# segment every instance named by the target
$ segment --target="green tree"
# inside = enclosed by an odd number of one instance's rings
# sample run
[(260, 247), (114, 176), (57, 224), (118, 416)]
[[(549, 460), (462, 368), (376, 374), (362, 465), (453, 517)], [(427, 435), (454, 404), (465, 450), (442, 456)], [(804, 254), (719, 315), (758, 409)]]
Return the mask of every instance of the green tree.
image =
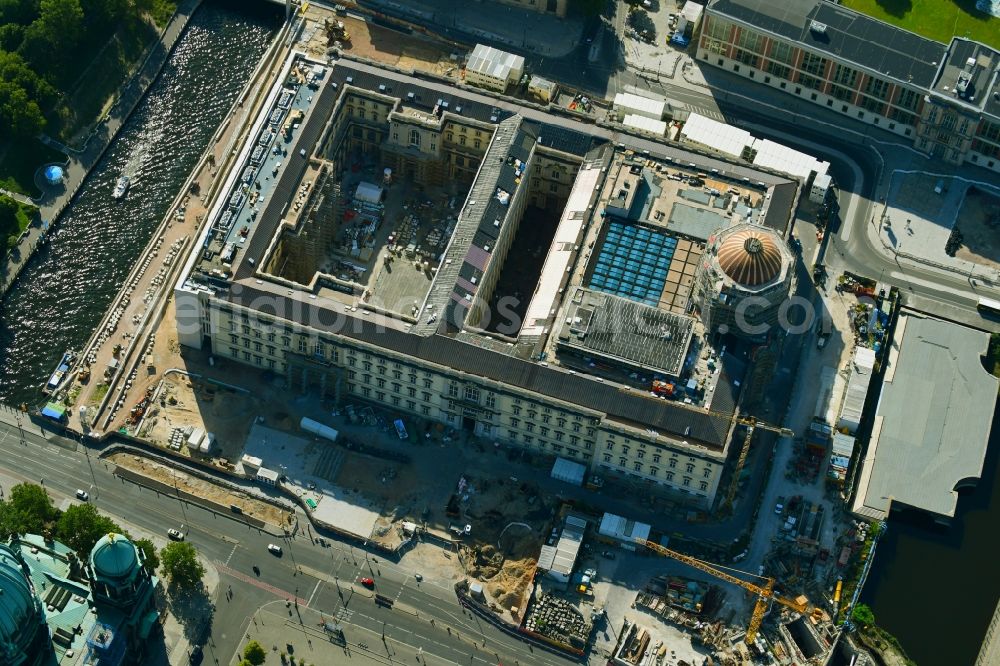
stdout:
[(26, 25), (33, 21), (38, 15), (38, 0), (0, 0), (0, 24), (7, 24), (14, 23), (22, 25)]
[(854, 622), (862, 627), (867, 627), (875, 625), (875, 618), (872, 610), (867, 604), (857, 604), (852, 611), (852, 618)]
[(5, 82), (0, 82), (0, 124), (12, 137), (25, 138), (38, 134), (45, 125), (45, 120), (38, 103), (29, 98), (28, 94), (24, 89)]
[(16, 485), (10, 489), (9, 500), (2, 503), (2, 511), (0, 511), (0, 535), (3, 539), (7, 539), (13, 534), (45, 534), (50, 531), (54, 522), (58, 518), (58, 513), (44, 489), (39, 485), (23, 483)]
[(53, 43), (64, 43), (68, 39), (72, 44), (78, 39), (84, 16), (80, 0), (41, 0), (39, 7), (40, 14), (38, 20), (42, 22)]
[(160, 558), (162, 565), (162, 572), (169, 581), (171, 586), (177, 586), (181, 588), (191, 589), (197, 586), (206, 571), (197, 558), (197, 552), (191, 544), (184, 542), (172, 542), (160, 551)]
[(14, 23), (0, 24), (0, 49), (9, 52), (17, 51), (20, 47), (24, 36), (24, 26)]
[(0, 195), (0, 242), (12, 235), (17, 233), (19, 229), (17, 214), (20, 207), (17, 201), (6, 195)]
[(138, 539), (133, 542), (137, 548), (141, 551), (144, 559), (144, 566), (149, 573), (153, 574), (160, 564), (160, 560), (155, 545), (151, 540), (143, 538), (144, 539)]
[(254, 666), (259, 666), (264, 663), (266, 656), (266, 652), (262, 645), (257, 640), (251, 640), (246, 645), (243, 652), (244, 661), (245, 660)]
[(58, 94), (50, 83), (40, 77), (19, 54), (6, 51), (0, 51), (0, 80), (24, 89), (30, 98), (37, 102), (40, 107), (47, 108), (56, 101)]
[(82, 503), (70, 507), (64, 511), (57, 524), (56, 533), (58, 539), (74, 550), (82, 558), (89, 557), (91, 551), (99, 539), (110, 533), (124, 534), (122, 528), (109, 518), (98, 513), (97, 509), (91, 503)]
[(26, 28), (21, 48), (23, 56), (36, 72), (53, 80), (59, 80), (72, 69), (62, 67), (73, 55), (84, 34), (82, 30), (83, 15), (79, 0), (41, 0), (39, 17)]

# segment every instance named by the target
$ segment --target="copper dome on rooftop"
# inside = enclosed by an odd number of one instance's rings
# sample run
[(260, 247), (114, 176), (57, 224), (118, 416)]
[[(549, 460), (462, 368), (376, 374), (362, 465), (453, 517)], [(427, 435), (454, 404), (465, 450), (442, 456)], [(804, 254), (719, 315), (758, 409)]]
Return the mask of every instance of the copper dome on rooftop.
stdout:
[(745, 286), (754, 287), (767, 283), (779, 275), (782, 269), (783, 257), (772, 234), (767, 231), (749, 228), (738, 231), (724, 239), (718, 248), (717, 255), (720, 268), (734, 281)]

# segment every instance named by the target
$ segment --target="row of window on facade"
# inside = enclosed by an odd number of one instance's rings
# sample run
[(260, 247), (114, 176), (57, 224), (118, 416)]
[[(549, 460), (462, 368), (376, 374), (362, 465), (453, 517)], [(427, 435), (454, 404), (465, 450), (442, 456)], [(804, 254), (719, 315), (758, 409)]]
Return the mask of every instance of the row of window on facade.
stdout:
[[(706, 494), (708, 489), (708, 484), (705, 482), (699, 482), (700, 492), (689, 490), (692, 480), (690, 477), (683, 477), (681, 485), (678, 489), (683, 493), (700, 494)], [(668, 472), (666, 476), (666, 481), (676, 486), (673, 482), (674, 478), (673, 474)], [(602, 465), (602, 467), (609, 471), (613, 472), (620, 471), (609, 465)], [(636, 471), (641, 471), (637, 469)]]
[[(419, 398), (425, 403), (432, 402), (433, 374), (425, 370), (418, 370), (395, 361), (390, 364), (384, 357), (347, 349), (345, 356), (348, 368), (347, 377), (353, 383), (357, 378), (356, 368), (362, 368), (361, 380), (366, 386), (352, 386), (351, 390), (370, 398), (372, 379), (376, 388), (375, 397), (382, 402), (387, 401), (383, 389), (391, 388), (393, 395), (389, 400), (396, 406), (401, 406), (401, 397), (404, 390), (403, 381), (409, 382), (404, 391), (409, 398), (417, 398), (418, 386), (423, 386)], [(522, 428), (521, 418), (525, 418), (523, 429), (528, 433), (534, 433), (537, 426), (540, 437), (548, 437), (551, 433), (557, 442), (567, 441), (571, 447), (582, 445), (588, 450), (592, 449), (597, 430), (593, 425), (587, 424), (581, 415), (555, 411), (551, 407), (512, 397), (509, 421), (512, 428)], [(489, 410), (497, 410), (497, 394), (473, 384), (463, 384), (452, 379), (447, 386), (448, 397), (483, 406)], [(250, 338), (242, 338), (242, 359), (248, 363), (284, 371), (285, 364), (249, 351), (261, 352), (265, 350), (270, 357), (276, 355), (278, 348)], [(299, 335), (296, 340), (299, 353), (338, 362), (341, 356), (335, 343), (315, 340), (310, 349), (308, 336)], [(242, 331), (268, 341), (276, 341), (278, 337), (276, 331), (251, 329), (249, 324), (242, 324)], [(614, 434), (610, 434), (606, 446), (608, 451), (615, 451), (616, 444), (624, 457), (631, 452), (631, 442), (627, 437), (623, 443), (616, 443)], [(428, 405), (418, 406), (415, 400), (407, 400), (407, 410), (429, 414)], [(646, 443), (639, 441), (635, 456), (641, 461), (646, 455)], [(292, 335), (281, 335), (283, 348), (290, 349), (292, 341)], [(654, 451), (650, 456), (654, 465), (660, 463), (662, 454)], [(240, 358), (241, 350), (233, 345), (229, 351), (233, 358)], [(668, 464), (672, 470), (677, 464), (677, 454), (671, 454)], [(685, 467), (690, 474), (694, 469), (694, 462), (688, 462)], [(702, 470), (705, 478), (710, 478), (711, 469), (707, 467)], [(237, 325), (235, 320), (230, 320), (229, 327), (234, 330)], [(523, 435), (529, 444), (533, 434)], [(237, 344), (238, 336), (231, 334), (231, 339)], [(512, 439), (517, 437), (517, 432), (511, 429)], [(488, 420), (492, 418), (492, 414), (481, 415)]]

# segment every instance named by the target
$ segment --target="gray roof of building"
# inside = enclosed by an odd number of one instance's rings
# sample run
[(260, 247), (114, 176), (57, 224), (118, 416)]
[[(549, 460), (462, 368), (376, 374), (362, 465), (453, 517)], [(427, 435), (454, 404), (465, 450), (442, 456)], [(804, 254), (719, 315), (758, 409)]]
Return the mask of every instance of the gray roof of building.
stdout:
[[(947, 57), (941, 64), (938, 74), (933, 86), (933, 92), (955, 103), (980, 111), (984, 110), (992, 103), (994, 116), (1000, 105), (1000, 100), (993, 99), (991, 93), (1000, 89), (1000, 52), (981, 43), (961, 38), (954, 38), (949, 47)], [(960, 90), (962, 78), (967, 81), (965, 91)], [(970, 59), (974, 65), (969, 65)]]
[(308, 157), (315, 149), (321, 132), (329, 118), (339, 95), (339, 89), (331, 85), (325, 85), (319, 93), (319, 97), (305, 119), (302, 127), (289, 150), (287, 163), (278, 176), (278, 180), (254, 228), (249, 235), (245, 248), (239, 256), (234, 272), (234, 279), (251, 276), (257, 269), (246, 260), (253, 259), (258, 266), (278, 228), (286, 208), (293, 199), (308, 166), (308, 159), (300, 156), (300, 150), (305, 150)]
[[(826, 0), (715, 0), (710, 3), (710, 12), (720, 14), (776, 34), (809, 48), (858, 65), (892, 78), (926, 88), (933, 84), (939, 63), (943, 60), (947, 46)], [(825, 30), (819, 31), (811, 28), (814, 22), (825, 26)]]
[(730, 221), (728, 217), (712, 210), (691, 206), (678, 201), (673, 204), (668, 220), (668, 228), (671, 232), (699, 240), (703, 242), (708, 240), (715, 231), (728, 225)]
[(787, 238), (790, 231), (790, 227), (793, 217), (793, 205), (798, 189), (798, 184), (790, 181), (776, 184), (771, 188), (766, 213), (761, 223), (779, 233), (782, 237)]
[(560, 345), (587, 354), (609, 358), (636, 368), (675, 377), (681, 373), (694, 328), (694, 320), (690, 317), (675, 314), (614, 295), (579, 288), (573, 293), (566, 315), (573, 323), (565, 323), (560, 331)]
[(898, 355), (891, 356), (877, 412), (882, 424), (876, 422), (872, 443), (877, 442), (868, 485), (860, 489), (865, 492), (864, 505), (885, 512), (890, 500), (945, 516), (954, 516), (957, 500), (956, 485), (963, 481), (980, 478), (997, 400), (999, 380), (985, 371), (980, 359), (987, 347), (990, 335), (974, 329), (918, 315), (901, 316), (897, 329)]
[[(645, 428), (719, 452), (725, 448), (732, 418), (711, 414), (673, 402), (649, 397), (645, 392), (634, 391), (550, 366), (525, 360), (437, 333), (425, 337), (387, 325), (379, 316), (348, 313), (324, 308), (315, 301), (305, 302), (274, 294), (246, 281), (220, 296), (234, 304), (331, 333), (340, 335), (461, 372), (493, 380), (574, 404), (605, 414), (612, 420), (636, 427)], [(745, 371), (745, 363), (727, 353), (722, 362), (722, 370), (711, 404), (712, 411), (721, 414), (732, 414), (736, 408), (739, 384)]]
[(345, 84), (402, 99), (407, 106), (431, 112), (440, 100), (442, 108), (451, 113), (484, 122), (497, 123), (514, 115), (511, 111), (501, 108), (496, 105), (483, 103), (463, 95), (459, 88), (451, 88), (447, 91), (436, 91), (422, 85), (415, 79), (409, 77), (404, 81), (399, 80), (386, 70), (369, 71), (356, 67), (350, 60), (339, 60), (332, 69), (331, 80), (337, 84), (338, 90)]

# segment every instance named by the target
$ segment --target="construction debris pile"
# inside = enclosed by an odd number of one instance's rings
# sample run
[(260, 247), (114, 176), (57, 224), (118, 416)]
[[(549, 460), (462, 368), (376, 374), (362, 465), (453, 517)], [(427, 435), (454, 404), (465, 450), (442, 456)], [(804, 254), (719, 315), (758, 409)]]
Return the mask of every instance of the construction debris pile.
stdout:
[(526, 612), (523, 627), (529, 631), (577, 649), (583, 649), (586, 645), (593, 626), (572, 603), (564, 599), (544, 593), (541, 587), (537, 587), (535, 595)]
[(702, 612), (704, 599), (708, 590), (708, 586), (693, 580), (676, 576), (667, 576), (663, 575), (653, 579), (646, 585), (646, 592), (659, 596), (668, 605), (696, 614)]
[(644, 609), (664, 620), (693, 631), (702, 643), (720, 650), (728, 644), (724, 625), (720, 622), (712, 622), (701, 620), (694, 614), (673, 606), (667, 602), (663, 595), (648, 590), (638, 593), (634, 602), (634, 607)]
[(459, 552), (460, 559), (467, 573), (476, 579), (487, 580), (496, 576), (503, 567), (504, 557), (492, 544), (475, 544), (470, 546), (462, 545)]
[[(636, 665), (644, 663), (651, 640), (649, 631), (634, 624), (630, 626), (626, 636), (622, 642), (622, 646), (617, 656), (619, 660)], [(652, 648), (656, 663), (660, 664), (668, 649), (659, 642)]]

